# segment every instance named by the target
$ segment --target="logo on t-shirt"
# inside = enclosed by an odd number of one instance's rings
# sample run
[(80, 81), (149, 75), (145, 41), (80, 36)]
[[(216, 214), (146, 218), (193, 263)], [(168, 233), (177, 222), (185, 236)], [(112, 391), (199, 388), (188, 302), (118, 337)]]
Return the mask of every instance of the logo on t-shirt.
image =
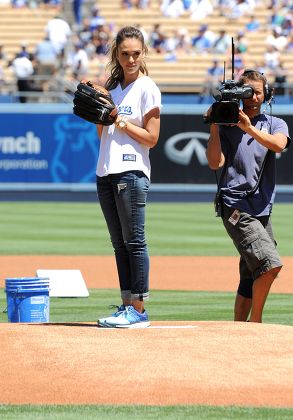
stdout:
[(123, 161), (136, 161), (136, 155), (134, 154), (123, 154)]
[(132, 110), (131, 106), (127, 105), (122, 105), (118, 106), (118, 114), (130, 115), (132, 114)]

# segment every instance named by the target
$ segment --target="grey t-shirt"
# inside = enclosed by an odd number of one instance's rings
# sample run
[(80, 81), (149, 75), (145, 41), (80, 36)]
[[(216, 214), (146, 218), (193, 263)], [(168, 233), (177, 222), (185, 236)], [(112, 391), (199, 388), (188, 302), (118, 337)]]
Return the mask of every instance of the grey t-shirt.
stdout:
[[(246, 197), (247, 193), (253, 189), (258, 181), (263, 163), (268, 150), (249, 135), (236, 126), (230, 126), (220, 125), (220, 134), (222, 149), (225, 156), (225, 164), (222, 171), (219, 184), (224, 203), (230, 207), (234, 207), (255, 216), (260, 216), (269, 215), (271, 211), (275, 196), (276, 181), (275, 152), (269, 151), (259, 186), (257, 190), (253, 194)], [(252, 119), (252, 123), (257, 129), (273, 134), (278, 133), (282, 133), (288, 137), (288, 146), (290, 141), (287, 124), (283, 119), (264, 114), (261, 114)]]

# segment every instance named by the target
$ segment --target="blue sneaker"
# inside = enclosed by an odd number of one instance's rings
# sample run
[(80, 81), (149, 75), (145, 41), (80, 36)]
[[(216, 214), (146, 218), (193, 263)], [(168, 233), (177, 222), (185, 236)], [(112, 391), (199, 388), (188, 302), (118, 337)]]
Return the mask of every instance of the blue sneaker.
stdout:
[(114, 313), (110, 316), (106, 318), (102, 318), (97, 321), (99, 327), (112, 327), (108, 325), (107, 320), (114, 318), (121, 314), (125, 309), (125, 305), (123, 304), (119, 306), (115, 305), (110, 305), (110, 308), (115, 308), (117, 309), (115, 313)]
[(150, 324), (147, 312), (140, 313), (131, 305), (125, 307), (125, 310), (115, 317), (111, 317), (107, 319), (107, 326), (115, 328), (147, 328)]

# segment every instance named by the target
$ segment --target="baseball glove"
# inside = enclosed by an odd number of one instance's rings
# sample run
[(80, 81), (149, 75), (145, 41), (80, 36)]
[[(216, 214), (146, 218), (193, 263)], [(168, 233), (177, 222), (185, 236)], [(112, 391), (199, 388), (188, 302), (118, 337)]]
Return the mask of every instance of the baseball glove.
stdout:
[(110, 92), (103, 87), (86, 80), (81, 80), (74, 94), (73, 104), (74, 102), (73, 113), (78, 116), (89, 122), (106, 126), (108, 126), (114, 123), (118, 115), (118, 111), (112, 99)]

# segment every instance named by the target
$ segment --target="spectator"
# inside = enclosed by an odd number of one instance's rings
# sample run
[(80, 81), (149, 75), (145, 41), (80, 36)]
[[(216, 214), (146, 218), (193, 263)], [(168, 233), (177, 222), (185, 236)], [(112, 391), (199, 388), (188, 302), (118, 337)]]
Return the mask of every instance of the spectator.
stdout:
[[(246, 66), (244, 56), (243, 54), (239, 52), (237, 48), (235, 48), (234, 57), (234, 74), (233, 78), (234, 80), (238, 79), (238, 78), (243, 71)], [(226, 77), (231, 78), (230, 76), (232, 73), (232, 58), (230, 52), (229, 53), (225, 62), (227, 63), (226, 66)]]
[(27, 49), (28, 49), (28, 42), (25, 40), (23, 40), (20, 45), (20, 49), (19, 54), (20, 52), (22, 56), (26, 56), (28, 59), (30, 55)]
[(150, 0), (133, 0), (133, 6), (137, 8), (138, 9), (145, 9), (149, 7), (150, 5)]
[(106, 21), (100, 14), (99, 9), (96, 5), (92, 8), (91, 15), (92, 13), (90, 20), (90, 29), (92, 32), (100, 26), (101, 26), (105, 25)]
[(61, 5), (61, 0), (42, 0), (43, 5), (46, 7), (59, 8)]
[(231, 6), (231, 2), (232, 4), (233, 0), (218, 0), (219, 1), (216, 1), (217, 5), (217, 9), (218, 9), (220, 17), (221, 16), (226, 16), (230, 14)]
[(73, 11), (75, 22), (78, 26), (78, 27), (81, 25), (82, 21), (82, 10), (83, 0), (74, 0), (72, 1)]
[(192, 39), (191, 43), (194, 50), (199, 53), (205, 53), (210, 52), (210, 50), (213, 44), (214, 34), (210, 31), (208, 30), (208, 26), (204, 24), (199, 27), (198, 31), (198, 35), (197, 35)]
[(110, 33), (106, 25), (100, 25), (93, 31), (92, 35), (92, 39), (91, 41), (94, 47), (94, 53), (98, 55), (104, 56), (108, 53), (110, 40)]
[(254, 15), (250, 15), (250, 19), (246, 25), (245, 24), (245, 29), (249, 32), (254, 32), (259, 30), (261, 25), (260, 24), (260, 23), (256, 18)]
[(264, 59), (265, 67), (269, 70), (275, 70), (280, 64), (280, 53), (275, 46), (271, 45), (267, 45), (266, 51), (265, 51), (264, 55)]
[(74, 50), (71, 55), (69, 53), (68, 64), (72, 69), (72, 73), (76, 75), (80, 80), (87, 77), (88, 73), (89, 64), (89, 60), (86, 52), (82, 43), (78, 42), (74, 45)]
[(64, 57), (66, 47), (68, 43), (70, 37), (72, 33), (69, 24), (63, 19), (58, 14), (54, 18), (50, 19), (45, 27), (45, 31), (48, 35), (48, 38), (52, 43), (57, 55), (61, 57)]
[(12, 7), (17, 8), (27, 7), (28, 5), (28, 0), (11, 0), (11, 3)]
[(149, 34), (149, 45), (158, 53), (162, 53), (164, 49), (164, 45), (166, 40), (166, 37), (164, 33), (161, 29), (161, 27), (160, 23), (155, 23), (157, 24), (154, 24), (153, 28)]
[(191, 39), (187, 29), (182, 27), (183, 28), (178, 28), (178, 29), (175, 34), (176, 38), (177, 38), (176, 51), (180, 54), (189, 54), (192, 52)]
[(163, 0), (161, 3), (161, 10), (163, 15), (167, 17), (174, 18), (181, 17), (184, 13), (184, 6), (182, 0)]
[(191, 20), (201, 21), (213, 13), (213, 5), (210, 0), (193, 0), (190, 5), (189, 9), (190, 15)]
[[(245, 67), (246, 67), (243, 54), (242, 55), (242, 51), (240, 51), (238, 47), (235, 47), (234, 62), (235, 79), (237, 79), (239, 75), (240, 74), (241, 74)], [(231, 60), (231, 57), (228, 58)], [(231, 65), (232, 67), (232, 63), (231, 61)]]
[(187, 54), (191, 52), (191, 43), (190, 38), (186, 29), (184, 28), (174, 29), (172, 36), (165, 38), (164, 44), (164, 48), (167, 54), (165, 57), (166, 60), (171, 61), (172, 61), (177, 59), (177, 53), (181, 54), (182, 53), (187, 53)]
[(269, 17), (268, 24), (268, 28), (271, 29), (275, 28), (276, 27), (281, 27), (283, 23), (284, 19), (284, 13), (283, 13), (281, 8), (277, 5), (274, 5), (272, 8), (272, 12)]
[(46, 34), (43, 40), (39, 42), (36, 46), (35, 54), (35, 58), (37, 63), (38, 70), (38, 74), (44, 74), (48, 75), (53, 74), (58, 65), (57, 64), (57, 54), (55, 49), (52, 43), (49, 38), (48, 34)]
[(225, 29), (221, 29), (219, 32), (219, 34), (216, 38), (213, 44), (212, 48), (212, 52), (215, 54), (227, 54), (229, 51), (231, 47), (231, 37), (227, 34)]
[(291, 35), (293, 27), (293, 9), (291, 9), (290, 13), (286, 14), (281, 26), (283, 36), (289, 37)]
[(230, 19), (236, 20), (249, 13), (254, 10), (255, 5), (254, 1), (240, 0), (236, 0), (231, 2), (230, 11), (226, 16)]
[(121, 0), (121, 8), (124, 9), (131, 9), (132, 7), (132, 0)]
[(83, 44), (85, 45), (89, 43), (91, 39), (92, 35), (90, 20), (89, 18), (84, 18), (82, 22), (82, 24), (79, 30), (77, 31), (78, 37)]
[(239, 53), (243, 53), (247, 52), (248, 48), (248, 41), (245, 37), (245, 33), (243, 31), (239, 31), (236, 36), (235, 43), (235, 49), (237, 49)]
[[(17, 87), (19, 92), (26, 92), (31, 91), (31, 77), (34, 72), (34, 68), (32, 63), (30, 59), (23, 53), (18, 53), (12, 62), (11, 65), (13, 71), (17, 81)], [(19, 95), (19, 99), (21, 103), (27, 102), (27, 97)]]
[(267, 36), (266, 40), (266, 44), (269, 45), (274, 46), (277, 50), (281, 52), (282, 51), (286, 48), (287, 42), (287, 38), (282, 33), (282, 29), (279, 27), (275, 27), (272, 29), (272, 33)]
[(194, 0), (183, 0), (183, 5), (185, 10), (189, 10), (190, 7)]
[(162, 45), (163, 41), (164, 43), (165, 36), (161, 28), (161, 24), (159, 23), (155, 23), (153, 26), (153, 27), (149, 33), (148, 38), (150, 47), (154, 48), (155, 50)]

